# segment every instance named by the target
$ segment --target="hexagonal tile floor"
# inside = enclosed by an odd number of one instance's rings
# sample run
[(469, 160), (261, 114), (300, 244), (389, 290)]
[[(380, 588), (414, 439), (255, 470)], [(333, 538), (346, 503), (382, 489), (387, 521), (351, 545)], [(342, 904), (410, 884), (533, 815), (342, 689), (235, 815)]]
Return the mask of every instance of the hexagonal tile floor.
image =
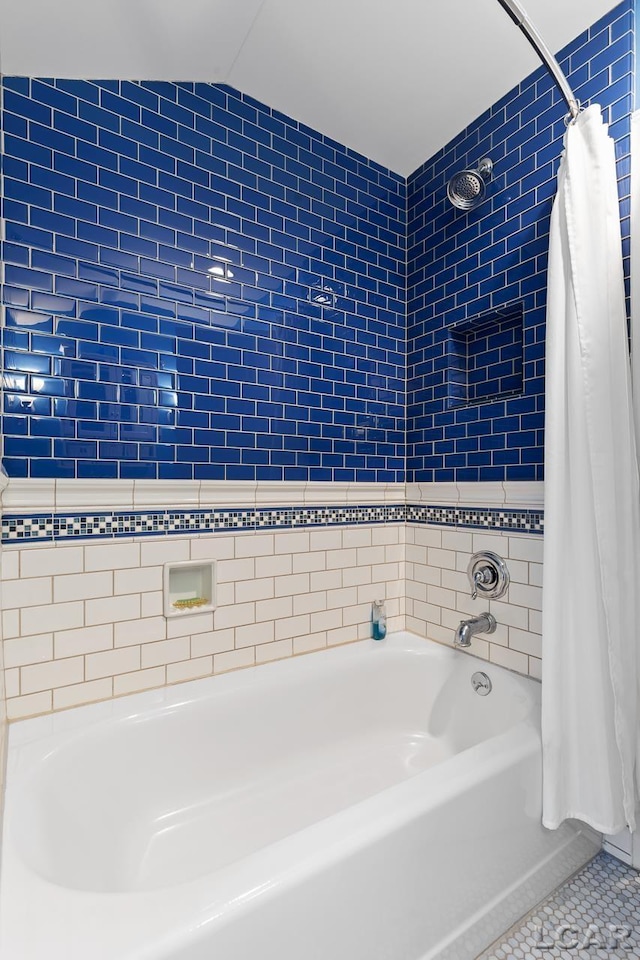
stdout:
[(640, 957), (640, 874), (611, 856), (603, 852), (481, 955), (477, 960), (597, 960), (627, 960)]

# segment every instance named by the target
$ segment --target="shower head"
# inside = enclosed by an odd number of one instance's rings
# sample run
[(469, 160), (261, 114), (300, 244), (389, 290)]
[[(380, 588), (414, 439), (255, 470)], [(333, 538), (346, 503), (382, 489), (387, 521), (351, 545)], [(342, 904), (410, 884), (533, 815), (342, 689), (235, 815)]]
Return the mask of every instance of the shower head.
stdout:
[(479, 163), (477, 169), (466, 169), (454, 175), (449, 181), (447, 189), (447, 194), (450, 201), (456, 208), (464, 210), (471, 210), (478, 206), (485, 196), (487, 183), (491, 178), (494, 163), (488, 158), (484, 158)]

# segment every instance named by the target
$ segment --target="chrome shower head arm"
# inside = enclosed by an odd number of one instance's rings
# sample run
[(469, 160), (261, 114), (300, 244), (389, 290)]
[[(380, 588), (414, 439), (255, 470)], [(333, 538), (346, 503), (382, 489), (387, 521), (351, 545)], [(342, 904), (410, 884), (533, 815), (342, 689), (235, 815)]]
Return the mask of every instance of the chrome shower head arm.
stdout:
[(580, 108), (579, 102), (575, 96), (571, 87), (557, 60), (545, 43), (542, 37), (518, 0), (497, 0), (500, 5), (525, 35), (536, 52), (549, 71), (560, 90), (567, 104), (573, 120), (578, 115)]

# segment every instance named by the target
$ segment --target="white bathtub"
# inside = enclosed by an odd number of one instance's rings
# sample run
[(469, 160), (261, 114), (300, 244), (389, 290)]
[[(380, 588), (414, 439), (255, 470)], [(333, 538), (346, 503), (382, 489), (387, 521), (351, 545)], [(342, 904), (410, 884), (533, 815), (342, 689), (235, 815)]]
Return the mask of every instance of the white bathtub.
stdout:
[[(595, 837), (570, 825), (551, 833), (540, 826), (539, 688), (537, 683), (403, 632), (378, 643), (367, 641), (249, 670), (15, 724), (10, 733), (0, 907), (0, 956), (9, 960), (301, 960), (423, 960), (431, 957), (470, 959), (597, 851)], [(476, 669), (486, 671), (494, 685), (490, 696), (477, 696), (469, 680)]]

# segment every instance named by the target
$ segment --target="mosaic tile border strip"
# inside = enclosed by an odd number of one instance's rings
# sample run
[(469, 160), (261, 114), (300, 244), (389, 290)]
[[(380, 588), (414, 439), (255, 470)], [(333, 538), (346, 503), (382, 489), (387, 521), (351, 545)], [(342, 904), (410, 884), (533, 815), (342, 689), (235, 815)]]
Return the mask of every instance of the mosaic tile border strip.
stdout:
[(27, 515), (7, 515), (2, 518), (2, 544), (70, 541), (80, 539), (112, 538), (238, 531), (289, 529), (323, 526), (396, 523), (401, 522), (454, 526), (497, 531), (543, 532), (543, 512), (538, 510), (501, 510), (463, 507), (395, 504), (372, 505), (289, 507), (205, 510), (95, 511), (69, 514), (43, 513)]
[(414, 523), (442, 525), (508, 532), (515, 531), (543, 534), (544, 529), (544, 510), (510, 509), (503, 509), (463, 506), (438, 506), (409, 504), (406, 508), (406, 521)]

